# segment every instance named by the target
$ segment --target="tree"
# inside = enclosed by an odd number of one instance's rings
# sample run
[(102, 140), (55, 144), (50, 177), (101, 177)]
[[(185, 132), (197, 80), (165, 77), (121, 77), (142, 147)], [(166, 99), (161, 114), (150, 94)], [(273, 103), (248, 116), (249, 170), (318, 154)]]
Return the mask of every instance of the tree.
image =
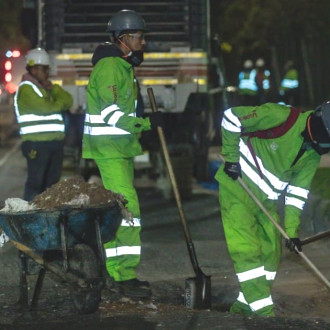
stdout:
[(282, 73), (280, 69), (289, 58), (298, 64), (304, 78), (305, 95), (309, 95), (307, 102), (314, 103), (314, 93), (310, 89), (315, 89), (315, 101), (328, 97), (327, 92), (330, 88), (328, 80), (330, 65), (328, 60), (330, 53), (329, 41), (330, 37), (330, 1), (325, 0), (223, 0), (218, 0), (216, 6), (218, 25), (218, 31), (223, 41), (232, 44), (232, 52), (228, 58), (229, 66), (235, 70), (229, 71), (234, 78), (240, 66), (246, 57), (256, 58), (262, 56), (272, 65), (278, 76)]
[(4, 50), (14, 48), (26, 49), (29, 48), (29, 44), (27, 40), (23, 36), (21, 28), (21, 22), (22, 0), (0, 0), (0, 32), (1, 30), (0, 39), (0, 50)]

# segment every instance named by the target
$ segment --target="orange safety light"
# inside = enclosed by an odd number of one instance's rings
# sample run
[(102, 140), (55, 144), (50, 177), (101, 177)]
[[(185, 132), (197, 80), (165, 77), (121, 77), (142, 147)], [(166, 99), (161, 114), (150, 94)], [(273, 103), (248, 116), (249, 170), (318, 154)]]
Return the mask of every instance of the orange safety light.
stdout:
[(6, 60), (8, 61), (5, 61), (4, 68), (5, 66), (5, 70), (10, 71), (12, 68), (12, 62), (10, 60)]
[(10, 82), (8, 82), (7, 84), (6, 82), (5, 89), (11, 94), (12, 94), (16, 92), (18, 88), (18, 86)]
[(13, 50), (12, 53), (12, 57), (16, 58), (21, 56), (21, 52), (18, 50)]
[(8, 71), (5, 75), (5, 82), (11, 82), (12, 80), (12, 74), (9, 72)]

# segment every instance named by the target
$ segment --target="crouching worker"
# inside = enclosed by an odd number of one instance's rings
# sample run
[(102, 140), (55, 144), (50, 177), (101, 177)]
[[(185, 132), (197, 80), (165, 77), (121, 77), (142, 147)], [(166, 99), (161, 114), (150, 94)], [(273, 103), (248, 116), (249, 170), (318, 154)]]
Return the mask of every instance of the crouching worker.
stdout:
[(26, 57), (26, 67), (27, 73), (23, 75), (22, 80), (15, 95), (14, 102), (15, 110), (22, 140), (22, 151), (24, 156), (27, 160), (27, 178), (24, 191), (24, 199), (28, 201), (33, 200), (35, 196), (41, 193), (49, 187), (59, 181), (61, 175), (63, 155), (63, 143), (65, 135), (65, 128), (63, 120), (62, 112), (69, 109), (73, 103), (72, 96), (57, 84), (52, 84), (49, 78), (49, 69), (50, 61), (48, 53), (43, 49), (37, 48), (29, 51)]
[(124, 218), (117, 232), (115, 239), (104, 244), (106, 255), (106, 268), (115, 285), (123, 295), (135, 298), (150, 298), (151, 292), (148, 282), (137, 279), (136, 270), (140, 261), (141, 246), (140, 235), (141, 225), (139, 204), (137, 194), (133, 184), (134, 174), (133, 157), (143, 153), (139, 140), (139, 133), (162, 125), (162, 112), (153, 113), (147, 118), (136, 117), (136, 108), (138, 91), (134, 75), (134, 66), (140, 65), (143, 60), (143, 49), (146, 44), (144, 34), (147, 30), (145, 21), (136, 12), (129, 10), (122, 10), (115, 14), (109, 21), (108, 26), (112, 43), (101, 44), (96, 48), (92, 60), (94, 67), (90, 77), (87, 92), (88, 105), (85, 120), (83, 140), (83, 158), (94, 159), (99, 169), (104, 187), (109, 190), (124, 195), (128, 202), (126, 206), (133, 216), (134, 224), (129, 224)]
[(302, 113), (290, 107), (269, 103), (256, 107), (236, 107), (226, 110), (222, 122), (222, 153), (226, 161), (218, 170), (216, 177), (219, 182), (219, 199), (223, 225), (229, 252), (232, 259), (240, 287), (238, 298), (231, 308), (231, 312), (247, 315), (255, 314), (265, 316), (274, 316), (274, 308), (271, 293), (271, 285), (275, 278), (281, 254), (281, 235), (272, 223), (243, 188), (237, 180), (239, 176), (262, 203), (277, 222), (281, 222), (277, 211), (277, 201), (281, 193), (285, 191), (284, 221), (285, 231), (290, 238), (285, 245), (293, 251), (301, 251), (301, 245), (298, 234), (301, 212), (307, 199), (313, 177), (319, 165), (321, 155), (330, 151), (330, 102), (326, 102), (315, 110)]

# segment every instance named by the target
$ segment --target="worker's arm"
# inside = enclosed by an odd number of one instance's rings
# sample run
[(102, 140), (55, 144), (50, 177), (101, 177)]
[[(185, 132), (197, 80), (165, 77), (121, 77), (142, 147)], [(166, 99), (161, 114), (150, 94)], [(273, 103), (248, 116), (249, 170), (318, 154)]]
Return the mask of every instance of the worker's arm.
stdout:
[(54, 100), (61, 101), (63, 104), (63, 110), (69, 110), (73, 104), (73, 100), (72, 95), (56, 84), (54, 84), (52, 89), (51, 90), (51, 94)]
[[(121, 59), (105, 58), (98, 62), (96, 67), (97, 73), (97, 78), (92, 81), (96, 84), (95, 88), (98, 92), (98, 96), (100, 101), (101, 111), (101, 117), (106, 124), (120, 128), (131, 133), (137, 133), (151, 129), (151, 124), (149, 118), (146, 119), (135, 116), (135, 102), (137, 98), (136, 91), (132, 82), (130, 86), (127, 82), (127, 73), (123, 72), (123, 70), (118, 70), (116, 61)], [(132, 108), (127, 108), (129, 106)]]
[(17, 100), (21, 115), (24, 114), (33, 113), (39, 115), (44, 115), (63, 112), (62, 111), (67, 109), (66, 106), (70, 104), (65, 100), (61, 98), (55, 99), (49, 96), (45, 90), (42, 90), (43, 96), (38, 95), (31, 85), (25, 84), (20, 87), (18, 93)]
[(298, 237), (298, 235), (300, 224), (300, 216), (308, 197), (311, 184), (314, 176), (319, 164), (320, 156), (316, 154), (314, 150), (308, 150), (295, 166), (292, 178), (289, 183), (286, 191), (285, 204), (285, 231), (289, 237)]

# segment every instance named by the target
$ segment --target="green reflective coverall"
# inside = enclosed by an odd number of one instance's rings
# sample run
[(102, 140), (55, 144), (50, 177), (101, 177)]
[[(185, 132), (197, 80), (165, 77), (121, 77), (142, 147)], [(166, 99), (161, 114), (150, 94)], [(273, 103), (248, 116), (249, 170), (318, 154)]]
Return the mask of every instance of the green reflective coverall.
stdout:
[(133, 183), (134, 176), (133, 167), (133, 157), (142, 153), (142, 149), (138, 139), (140, 132), (151, 129), (150, 120), (136, 117), (135, 111), (137, 96), (137, 88), (134, 76), (133, 67), (121, 57), (121, 52), (112, 44), (107, 50), (107, 54), (97, 54), (98, 47), (93, 56), (99, 59), (94, 63), (94, 68), (90, 77), (87, 92), (88, 105), (85, 120), (83, 140), (83, 158), (94, 159), (100, 171), (103, 183), (105, 188), (124, 195), (128, 202), (126, 206), (133, 216), (134, 225), (130, 224), (124, 218), (117, 232), (115, 239), (104, 244), (107, 259), (106, 266), (111, 277), (116, 281), (124, 281), (136, 278), (135, 268), (139, 265), (141, 248), (140, 235), (141, 228), (139, 203)]
[[(222, 122), (222, 153), (227, 162), (239, 162), (241, 167), (243, 180), (276, 220), (280, 221), (277, 211), (277, 200), (282, 192), (286, 191), (284, 213), (285, 230), (290, 238), (298, 237), (298, 233), (300, 222), (299, 218), (308, 195), (310, 184), (319, 164), (320, 156), (313, 149), (306, 147), (301, 134), (306, 126), (306, 121), (311, 111), (300, 113), (293, 125), (282, 136), (264, 139), (256, 137), (250, 137), (252, 149), (247, 146), (248, 137), (241, 135), (242, 131), (247, 132), (252, 132), (274, 128), (286, 122), (290, 112), (290, 107), (270, 103), (255, 107), (236, 107), (226, 110)], [(279, 232), (242, 187), (238, 181), (231, 178), (224, 172), (222, 164), (215, 177), (219, 182), (219, 199), (223, 225), (229, 252), (233, 261), (240, 286), (239, 296), (231, 308), (231, 312), (235, 313), (267, 315), (274, 315), (273, 304), (270, 291), (271, 284), (275, 277), (281, 254), (281, 238)], [(255, 153), (256, 161), (252, 158)], [(302, 148), (305, 152), (299, 153)]]

